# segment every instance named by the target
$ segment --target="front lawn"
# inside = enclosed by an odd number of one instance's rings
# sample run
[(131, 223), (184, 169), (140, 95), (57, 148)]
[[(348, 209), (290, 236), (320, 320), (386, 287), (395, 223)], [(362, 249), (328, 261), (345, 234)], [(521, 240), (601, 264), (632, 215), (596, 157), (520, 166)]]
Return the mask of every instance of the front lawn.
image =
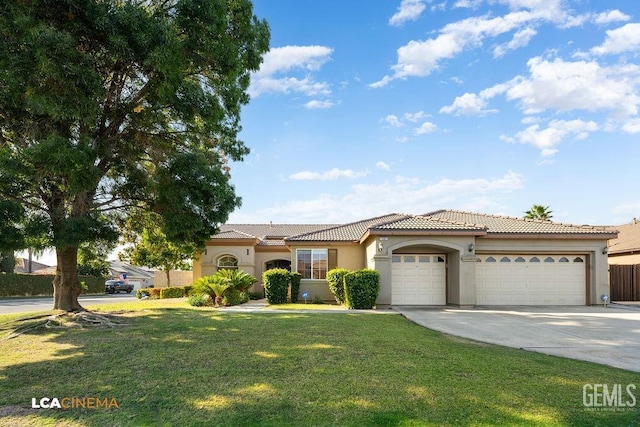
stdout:
[[(584, 384), (639, 384), (639, 374), (620, 369), (475, 342), (438, 333), (411, 323), (397, 315), (366, 314), (350, 311), (343, 313), (238, 313), (208, 308), (189, 308), (183, 300), (160, 300), (122, 304), (118, 307), (137, 310), (122, 314), (126, 325), (113, 328), (71, 329), (38, 329), (9, 340), (5, 337), (16, 327), (15, 316), (0, 316), (0, 425), (124, 426), (259, 425), (365, 425), (413, 426), (424, 425), (579, 425), (628, 426), (639, 421), (637, 409), (595, 410), (583, 407)], [(115, 399), (119, 407), (91, 409), (31, 409), (32, 398), (89, 397)]]

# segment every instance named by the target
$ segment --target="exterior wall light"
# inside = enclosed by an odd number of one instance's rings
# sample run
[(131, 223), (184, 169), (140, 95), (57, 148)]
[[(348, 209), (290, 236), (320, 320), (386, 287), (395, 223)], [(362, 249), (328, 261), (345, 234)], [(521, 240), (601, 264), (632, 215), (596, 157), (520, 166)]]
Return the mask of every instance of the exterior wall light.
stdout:
[(384, 247), (383, 243), (382, 242), (378, 242), (378, 251), (381, 252), (383, 251)]
[(608, 248), (606, 247), (605, 246), (602, 250), (602, 254), (605, 255), (608, 253)]
[(468, 250), (471, 254), (472, 253), (474, 249), (474, 245), (475, 244), (471, 243), (468, 248)]

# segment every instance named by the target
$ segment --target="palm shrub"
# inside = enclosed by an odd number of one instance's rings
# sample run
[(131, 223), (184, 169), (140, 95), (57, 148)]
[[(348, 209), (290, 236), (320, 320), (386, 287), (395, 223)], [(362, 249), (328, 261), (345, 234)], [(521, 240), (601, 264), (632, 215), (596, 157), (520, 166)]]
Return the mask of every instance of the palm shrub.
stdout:
[(257, 280), (255, 277), (241, 270), (231, 269), (220, 269), (215, 275), (222, 281), (229, 284), (231, 289), (232, 288), (242, 293), (248, 293), (250, 288)]
[(344, 275), (344, 281), (345, 301), (348, 308), (357, 309), (370, 309), (374, 307), (377, 299), (379, 288), (379, 273), (371, 269), (364, 269)]
[(229, 284), (223, 281), (215, 275), (203, 277), (194, 282), (193, 285), (192, 292), (195, 293), (206, 294), (210, 296), (216, 306), (222, 305), (222, 302), (224, 293), (230, 288)]
[(326, 279), (328, 283), (329, 288), (335, 299), (338, 304), (342, 304), (345, 302), (344, 293), (344, 276), (350, 273), (350, 271), (346, 269), (342, 268), (334, 268), (336, 269), (329, 270), (326, 275)]
[(277, 269), (266, 270), (263, 274), (263, 283), (267, 300), (269, 304), (283, 304), (287, 302), (287, 295), (290, 273), (287, 269)]
[(293, 303), (297, 303), (302, 276), (303, 275), (297, 272), (291, 272), (290, 274), (291, 296), (291, 302)]

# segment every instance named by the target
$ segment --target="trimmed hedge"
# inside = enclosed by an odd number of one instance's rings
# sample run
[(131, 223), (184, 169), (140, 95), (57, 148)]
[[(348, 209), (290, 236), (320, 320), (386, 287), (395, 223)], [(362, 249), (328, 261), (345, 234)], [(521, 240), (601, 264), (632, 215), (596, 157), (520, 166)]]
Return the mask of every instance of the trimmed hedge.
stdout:
[(143, 293), (147, 295), (148, 297), (153, 298), (160, 298), (162, 288), (144, 288), (136, 290), (136, 295), (138, 299), (141, 299)]
[(185, 292), (184, 288), (180, 287), (168, 287), (164, 288), (160, 288), (160, 298), (163, 299), (177, 298), (181, 298), (185, 296)]
[(263, 283), (267, 300), (269, 304), (283, 304), (287, 302), (287, 296), (290, 273), (287, 269), (272, 269), (264, 272), (263, 275)]
[(355, 309), (370, 309), (374, 307), (377, 299), (379, 288), (379, 272), (369, 269), (364, 269), (350, 273), (344, 276), (345, 301), (348, 308)]
[[(53, 295), (53, 285), (54, 275), (36, 275), (9, 273), (2, 273), (0, 276), (0, 297), (15, 296), (30, 296), (41, 295), (46, 296)], [(105, 278), (101, 278), (90, 276), (77, 276), (82, 288), (82, 294), (105, 294)], [(86, 286), (82, 286), (83, 282)]]
[(350, 273), (350, 271), (346, 269), (342, 268), (336, 268), (327, 272), (326, 277), (328, 284), (329, 288), (335, 299), (338, 304), (342, 304), (345, 302), (344, 289), (344, 276)]
[(291, 295), (291, 302), (293, 303), (297, 303), (300, 287), (302, 276), (303, 275), (297, 272), (292, 272), (290, 273)]

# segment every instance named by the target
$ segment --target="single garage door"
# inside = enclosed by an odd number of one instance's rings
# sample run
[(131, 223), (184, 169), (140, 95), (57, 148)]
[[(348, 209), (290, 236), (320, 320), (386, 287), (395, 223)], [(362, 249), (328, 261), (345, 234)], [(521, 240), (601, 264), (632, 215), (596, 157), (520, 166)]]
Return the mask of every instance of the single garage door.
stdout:
[(403, 254), (392, 256), (392, 304), (399, 305), (446, 305), (446, 256), (442, 254)]
[(586, 305), (586, 257), (582, 255), (559, 255), (541, 254), (531, 255), (490, 254), (479, 256), (480, 261), (476, 266), (476, 303), (480, 305)]

